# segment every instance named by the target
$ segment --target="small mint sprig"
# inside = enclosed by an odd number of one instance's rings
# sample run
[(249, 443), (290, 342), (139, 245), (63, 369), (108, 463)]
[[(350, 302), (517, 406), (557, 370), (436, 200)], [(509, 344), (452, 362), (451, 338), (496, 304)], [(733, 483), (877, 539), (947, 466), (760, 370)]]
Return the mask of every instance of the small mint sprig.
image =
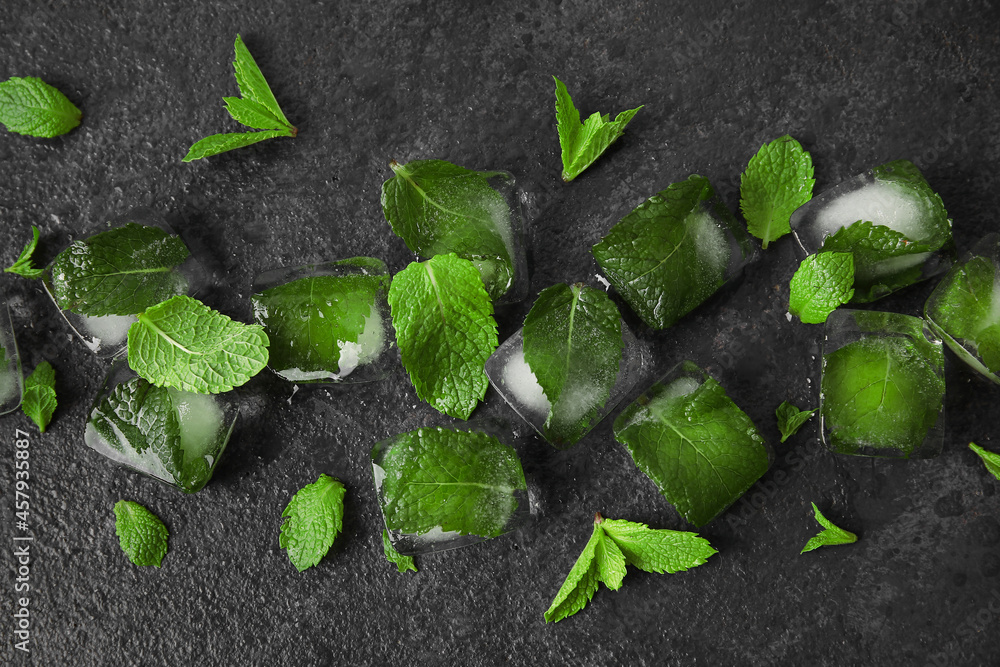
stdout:
[(817, 411), (816, 409), (803, 411), (787, 401), (784, 401), (776, 410), (776, 415), (779, 429), (782, 435), (781, 442), (783, 443), (790, 437), (795, 434), (808, 419)]
[(284, 115), (262, 73), (238, 34), (235, 43), (234, 71), (242, 98), (224, 97), (227, 110), (236, 121), (258, 131), (212, 135), (196, 142), (182, 161), (188, 162), (253, 144), (268, 139), (281, 136), (295, 137), (298, 131)]
[(297, 492), (282, 513), (284, 521), (280, 529), (279, 547), (287, 550), (288, 557), (299, 573), (318, 564), (326, 555), (343, 526), (345, 488), (342, 482), (322, 473), (315, 483), (308, 484)]
[(988, 472), (992, 474), (997, 480), (1000, 480), (1000, 454), (995, 453), (988, 451), (972, 442), (969, 442), (969, 448), (981, 458)]
[(748, 231), (762, 241), (762, 248), (767, 249), (769, 243), (791, 232), (789, 220), (793, 212), (811, 199), (814, 183), (812, 158), (792, 136), (786, 135), (762, 146), (750, 162), (741, 177), (740, 206), (747, 223)]
[(851, 532), (845, 530), (837, 526), (827, 519), (820, 511), (815, 503), (811, 503), (813, 508), (816, 519), (825, 529), (810, 539), (800, 553), (805, 553), (823, 546), (828, 546), (853, 543), (857, 541), (857, 535)]
[(43, 361), (36, 366), (32, 374), (25, 379), (22, 406), (22, 410), (38, 427), (40, 432), (44, 433), (57, 406), (57, 398), (55, 390), (55, 371), (48, 361)]
[(387, 529), (383, 529), (382, 536), (382, 541), (385, 558), (390, 563), (395, 564), (399, 573), (403, 573), (407, 571), (418, 572), (413, 557), (402, 555), (392, 546)]
[(45, 273), (44, 269), (35, 268), (33, 264), (33, 256), (38, 244), (40, 233), (37, 227), (32, 226), (32, 230), (33, 238), (26, 245), (13, 265), (4, 269), (4, 272), (12, 273), (30, 279), (36, 279), (41, 277)]
[(160, 519), (144, 506), (132, 501), (120, 500), (114, 505), (115, 523), (115, 531), (119, 539), (121, 548), (132, 563), (138, 566), (152, 566), (159, 567), (168, 549), (169, 531)]

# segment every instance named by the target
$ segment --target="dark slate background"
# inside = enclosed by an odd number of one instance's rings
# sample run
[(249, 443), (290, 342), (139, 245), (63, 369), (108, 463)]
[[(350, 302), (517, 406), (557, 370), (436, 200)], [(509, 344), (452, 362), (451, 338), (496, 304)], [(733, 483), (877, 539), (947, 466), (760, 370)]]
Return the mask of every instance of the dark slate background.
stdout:
[[(572, 450), (558, 453), (531, 433), (491, 389), (473, 420), (503, 424), (523, 458), (536, 503), (534, 523), (517, 533), (469, 548), (418, 559), (420, 573), (398, 574), (383, 559), (367, 454), (375, 441), (425, 423), (451, 423), (417, 399), (401, 366), (381, 385), (294, 389), (266, 372), (245, 387), (246, 411), (212, 483), (193, 497), (114, 466), (83, 446), (83, 423), (108, 365), (73, 340), (37, 282), (2, 277), (27, 371), (48, 358), (58, 370), (59, 411), (43, 436), (19, 413), (0, 419), (3, 552), (0, 582), (4, 665), (323, 664), (984, 665), (1000, 661), (1000, 486), (965, 447), (970, 440), (999, 451), (998, 388), (948, 359), (947, 446), (934, 461), (895, 462), (836, 456), (819, 448), (816, 420), (782, 446), (772, 411), (783, 400), (815, 406), (820, 328), (786, 321), (787, 284), (797, 262), (791, 237), (776, 242), (742, 280), (667, 332), (652, 333), (627, 316), (654, 360), (648, 380), (689, 356), (719, 378), (776, 449), (777, 462), (746, 499), (702, 531), (721, 552), (701, 568), (674, 576), (630, 572), (620, 592), (600, 590), (585, 612), (552, 626), (541, 617), (587, 539), (594, 511), (673, 529), (688, 528), (613, 440), (608, 419)], [(378, 195), (391, 159), (442, 158), (473, 168), (510, 170), (531, 197), (526, 210), (532, 293), (527, 302), (498, 311), (501, 340), (518, 328), (536, 292), (558, 281), (592, 280), (596, 268), (588, 250), (616, 220), (653, 193), (694, 172), (708, 176), (736, 211), (739, 173), (761, 144), (790, 132), (814, 155), (817, 192), (884, 161), (904, 157), (917, 163), (948, 206), (960, 250), (996, 226), (1000, 199), (1000, 6), (995, 2), (641, 2), (434, 3), (393, 0), (377, 3), (68, 2), (6, 1), (0, 26), (0, 76), (38, 76), (62, 89), (85, 113), (79, 129), (51, 141), (0, 133), (0, 262), (8, 266), (38, 224), (44, 262), (92, 225), (142, 204), (159, 210), (192, 246), (205, 251), (220, 283), (207, 302), (245, 320), (252, 276), (269, 268), (365, 254), (383, 258), (395, 272), (413, 258), (383, 220)], [(236, 33), (241, 33), (299, 134), (190, 164), (180, 161), (195, 139), (238, 128), (222, 108), (222, 96), (238, 94), (230, 63)], [(279, 515), (294, 492), (324, 472), (348, 485), (346, 529), (321, 565), (299, 575), (278, 548)], [(585, 115), (645, 105), (619, 143), (573, 184), (561, 184), (551, 74), (564, 79)], [(31, 430), (31, 655), (12, 650), (14, 429)], [(114, 536), (112, 505), (122, 497), (143, 503), (164, 519), (171, 532), (169, 552), (160, 570), (129, 565)], [(856, 545), (797, 554), (817, 528), (808, 502), (861, 537)], [(917, 315), (932, 285), (918, 285), (876, 306)]]

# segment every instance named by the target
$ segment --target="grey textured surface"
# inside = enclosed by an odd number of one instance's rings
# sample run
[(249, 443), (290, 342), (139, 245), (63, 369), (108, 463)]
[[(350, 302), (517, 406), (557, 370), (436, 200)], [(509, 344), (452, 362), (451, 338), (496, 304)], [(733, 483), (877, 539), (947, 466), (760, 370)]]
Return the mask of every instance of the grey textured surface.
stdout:
[[(814, 406), (820, 328), (786, 321), (787, 283), (797, 262), (790, 237), (776, 242), (740, 282), (664, 333), (636, 329), (656, 361), (654, 376), (688, 355), (715, 374), (778, 450), (776, 465), (742, 503), (702, 531), (721, 552), (701, 568), (674, 576), (630, 572), (620, 592), (600, 590), (586, 611), (551, 626), (541, 617), (589, 535), (593, 512), (679, 529), (685, 525), (612, 438), (609, 419), (568, 452), (543, 444), (491, 390), (474, 419), (507, 422), (538, 502), (536, 520), (526, 530), (479, 545), (419, 559), (420, 573), (400, 575), (383, 559), (367, 454), (376, 440), (425, 423), (448, 423), (417, 399), (401, 368), (377, 386), (298, 390), (265, 373), (246, 386), (247, 412), (213, 481), (191, 497), (111, 465), (82, 444), (83, 419), (107, 366), (74, 341), (37, 283), (3, 276), (27, 370), (47, 358), (58, 370), (60, 406), (50, 430), (41, 437), (21, 414), (0, 419), (3, 552), (0, 580), (0, 663), (37, 665), (612, 664), (659, 665), (983, 665), (1000, 663), (1000, 488), (965, 447), (970, 439), (997, 451), (1000, 391), (949, 360), (947, 445), (938, 459), (905, 463), (839, 457), (818, 449), (815, 420), (781, 446), (772, 411), (783, 400)], [(89, 226), (140, 204), (157, 208), (191, 245), (205, 249), (221, 282), (207, 302), (244, 319), (252, 277), (269, 268), (364, 254), (381, 257), (397, 272), (411, 257), (381, 216), (378, 193), (391, 159), (443, 158), (468, 167), (511, 170), (532, 197), (528, 225), (532, 297), (498, 313), (502, 340), (519, 327), (535, 293), (555, 282), (592, 278), (596, 268), (588, 250), (615, 221), (649, 195), (695, 171), (708, 176), (735, 211), (739, 173), (761, 143), (790, 132), (813, 153), (818, 191), (891, 158), (915, 160), (949, 207), (960, 251), (996, 225), (1000, 199), (1000, 7), (993, 1), (702, 3), (565, 1), (528, 3), (148, 2), (56, 3), (12, 0), (0, 25), (0, 77), (37, 75), (64, 91), (84, 112), (83, 125), (65, 137), (47, 141), (0, 133), (0, 264), (10, 265), (36, 223), (45, 262)], [(237, 91), (230, 64), (235, 33), (241, 33), (299, 134), (190, 164), (179, 161), (195, 139), (236, 128), (220, 105)], [(324, 471), (348, 485), (346, 530), (321, 566), (299, 575), (278, 548), (279, 514), (294, 492)], [(565, 81), (585, 114), (644, 106), (616, 146), (571, 185), (561, 184), (551, 74)], [(31, 655), (12, 649), (14, 428), (31, 430)], [(160, 570), (134, 568), (118, 549), (111, 506), (121, 497), (141, 502), (162, 517), (171, 530), (170, 550)], [(808, 502), (860, 536), (858, 544), (797, 555), (816, 530)], [(878, 303), (878, 308), (916, 314), (932, 286), (923, 284)]]

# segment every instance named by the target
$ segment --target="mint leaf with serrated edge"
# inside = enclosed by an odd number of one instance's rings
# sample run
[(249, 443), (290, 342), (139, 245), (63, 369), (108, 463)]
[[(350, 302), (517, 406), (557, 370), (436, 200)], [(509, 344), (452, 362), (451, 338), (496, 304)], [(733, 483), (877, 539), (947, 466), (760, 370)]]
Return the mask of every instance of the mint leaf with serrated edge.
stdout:
[(585, 122), (581, 123), (579, 110), (575, 106), (565, 84), (553, 76), (555, 83), (557, 129), (560, 142), (562, 165), (562, 180), (567, 183), (575, 178), (605, 152), (608, 147), (622, 135), (626, 126), (642, 107), (620, 112), (613, 121), (609, 121), (609, 114), (593, 113)]
[[(641, 204), (618, 222), (592, 251), (603, 272), (637, 315), (649, 326), (656, 329), (669, 327), (717, 291), (725, 280), (732, 252), (727, 231), (739, 238), (736, 231), (745, 236), (731, 212), (718, 200), (708, 179), (693, 174), (687, 180), (674, 183)], [(738, 243), (745, 258), (751, 254), (749, 240)]]
[(497, 326), (493, 316), (493, 305), (473, 264), (452, 254), (436, 256), (426, 261), (412, 263), (393, 278), (388, 296), (392, 319), (402, 360), (418, 396), (438, 410), (453, 417), (467, 419), (484, 395), (489, 383), (483, 365), (498, 345)]
[(1000, 454), (988, 451), (972, 442), (969, 442), (969, 448), (979, 456), (983, 462), (988, 472), (994, 476), (998, 480), (1000, 480)]
[(801, 144), (789, 135), (785, 135), (767, 144), (762, 145), (741, 176), (740, 195), (740, 208), (747, 222), (748, 231), (762, 241), (762, 247), (766, 250), (770, 242), (790, 233), (789, 219), (793, 212), (811, 199), (814, 184), (812, 159), (809, 153), (803, 150)]
[(414, 559), (410, 556), (405, 556), (396, 551), (392, 545), (387, 530), (383, 528), (382, 535), (382, 544), (385, 557), (388, 562), (396, 565), (398, 573), (402, 573), (409, 571), (418, 572)]
[(492, 178), (509, 178), (502, 172), (477, 172), (440, 160), (416, 160), (403, 165), (393, 161), (389, 164), (395, 175), (382, 184), (381, 199), (383, 212), (394, 233), (402, 239), (411, 251), (424, 258), (452, 252), (476, 264), (492, 299), (502, 296), (513, 283), (515, 274), (512, 219), (513, 214), (504, 198), (488, 181)]
[(295, 494), (282, 513), (284, 521), (280, 528), (279, 543), (280, 548), (286, 549), (289, 560), (300, 572), (318, 564), (328, 552), (338, 534), (342, 531), (344, 511), (343, 501), (346, 490), (341, 482), (325, 474), (321, 474), (315, 483), (306, 485)]
[(526, 317), (523, 330), (524, 359), (542, 388), (551, 406), (544, 425), (545, 435), (552, 444), (568, 446), (578, 441), (589, 428), (598, 411), (607, 401), (617, 376), (624, 346), (619, 311), (605, 292), (578, 284), (572, 286), (561, 284), (543, 290)]
[(854, 261), (852, 254), (843, 252), (821, 252), (804, 258), (790, 282), (789, 311), (804, 323), (817, 324), (825, 322), (830, 313), (842, 304), (849, 302), (853, 295)]
[(899, 451), (907, 457), (922, 444), (929, 430), (937, 421), (945, 390), (944, 378), (939, 374), (944, 362), (941, 345), (918, 345), (904, 337), (868, 336), (824, 355), (824, 367), (821, 380), (821, 410), (825, 428), (829, 430), (828, 441), (835, 450), (845, 453), (858, 453), (861, 447)]
[(188, 289), (188, 280), (177, 268), (188, 259), (190, 251), (181, 239), (160, 228), (131, 223), (96, 234), (84, 240), (74, 242), (54, 259), (50, 268), (52, 294), (60, 308), (88, 316), (121, 315), (134, 315)]
[(44, 433), (57, 406), (57, 398), (55, 390), (55, 371), (49, 362), (43, 360), (25, 380), (24, 385), (24, 392), (21, 406), (23, 411), (38, 427), (41, 433)]
[(82, 112), (65, 97), (59, 90), (36, 77), (13, 77), (0, 83), (0, 121), (9, 131), (24, 135), (42, 138), (50, 138), (67, 133), (79, 125), (82, 117)]
[(115, 523), (115, 532), (119, 539), (120, 547), (134, 565), (160, 567), (168, 548), (169, 531), (160, 519), (145, 507), (133, 501), (120, 500), (114, 505)]
[(734, 502), (767, 471), (770, 461), (764, 442), (750, 418), (731, 401), (720, 384), (689, 362), (685, 362), (682, 375), (665, 384), (659, 382), (623, 411), (614, 422), (614, 438), (627, 448), (638, 468), (655, 483), (664, 496), (686, 520), (698, 527), (705, 525)]
[(459, 431), (441, 428), (422, 428), (396, 436), (389, 441), (378, 444), (373, 452), (373, 468), (386, 526), (390, 530), (421, 536), (432, 530), (492, 538), (507, 532), (510, 520), (518, 508), (527, 488), (520, 461), (514, 449), (485, 433), (473, 431)]
[(299, 131), (285, 117), (262, 73), (238, 34), (235, 43), (234, 71), (242, 98), (224, 97), (226, 108), (235, 121), (259, 131), (252, 132), (217, 134), (202, 139), (192, 145), (182, 162), (188, 162), (246, 146), (280, 136), (295, 137)]
[(171, 386), (186, 391), (201, 393), (221, 393), (242, 385), (264, 368), (268, 359), (268, 337), (261, 326), (237, 322), (186, 295), (177, 295), (141, 313), (128, 330), (128, 361), (133, 370), (157, 386)]
[(782, 436), (780, 441), (783, 443), (790, 437), (796, 433), (801, 427), (817, 410), (812, 410), (802, 411), (788, 401), (784, 401), (776, 410), (776, 415), (778, 426)]
[(335, 275), (309, 275), (254, 293), (251, 298), (256, 322), (264, 327), (270, 341), (268, 366), (287, 379), (300, 381), (345, 379), (356, 367), (372, 362), (384, 348), (386, 331), (375, 299), (383, 297), (390, 278), (382, 261), (369, 258), (353, 258), (332, 263), (335, 267), (358, 267), (359, 273)]
[(811, 503), (813, 508), (816, 519), (825, 529), (810, 539), (800, 553), (805, 553), (823, 546), (829, 546), (853, 543), (857, 541), (857, 536), (853, 533), (840, 528), (828, 520), (820, 511), (815, 503)]
[(42, 277), (45, 273), (45, 269), (38, 269), (33, 266), (33, 255), (38, 243), (40, 235), (38, 228), (32, 225), (32, 239), (26, 245), (13, 265), (4, 269), (4, 272), (14, 273), (23, 277), (31, 279)]
[(626, 573), (626, 565), (631, 565), (645, 571), (662, 574), (679, 572), (704, 564), (709, 557), (717, 552), (706, 540), (695, 533), (652, 529), (645, 524), (622, 520), (606, 519), (597, 513), (594, 520), (594, 527), (591, 536), (550, 606), (544, 615), (546, 622), (557, 622), (580, 611), (592, 598), (601, 581), (612, 590), (618, 590)]
[(970, 353), (978, 355), (986, 370), (992, 373), (1000, 373), (1000, 323), (994, 305), (996, 298), (995, 266), (991, 258), (974, 255), (952, 270), (935, 289), (925, 306), (924, 316), (933, 329), (962, 357)]

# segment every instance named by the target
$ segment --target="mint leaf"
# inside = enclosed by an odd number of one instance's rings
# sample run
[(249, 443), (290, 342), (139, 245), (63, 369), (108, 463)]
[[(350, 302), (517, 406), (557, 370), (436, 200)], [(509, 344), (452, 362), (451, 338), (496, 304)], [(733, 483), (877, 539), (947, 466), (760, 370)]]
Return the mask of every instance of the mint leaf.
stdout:
[(639, 469), (653, 481), (665, 497), (687, 521), (699, 527), (708, 523), (735, 501), (768, 470), (770, 460), (764, 442), (750, 418), (732, 402), (718, 382), (706, 376), (688, 361), (684, 368), (686, 374), (666, 383), (658, 383), (628, 407), (615, 421), (614, 434), (617, 441), (626, 446)]
[(133, 501), (120, 500), (114, 505), (115, 523), (115, 531), (123, 551), (134, 565), (160, 567), (163, 557), (167, 554), (169, 531), (158, 517), (143, 506)]
[(42, 361), (35, 369), (32, 374), (25, 379), (23, 399), (21, 406), (24, 413), (35, 422), (41, 433), (44, 433), (57, 406), (57, 399), (55, 389), (55, 371), (47, 361)]
[(857, 537), (854, 533), (841, 529), (825, 518), (818, 508), (815, 503), (811, 503), (813, 508), (816, 519), (825, 529), (810, 539), (800, 553), (805, 553), (823, 546), (828, 546), (853, 543), (857, 541)]
[(79, 125), (83, 114), (60, 91), (36, 77), (12, 77), (6, 81), (0, 82), (0, 121), (9, 131), (35, 137), (50, 138), (67, 133)]
[[(270, 341), (268, 366), (288, 379), (297, 381), (345, 379), (358, 366), (370, 363), (381, 353), (385, 345), (385, 330), (376, 300), (390, 282), (384, 264), (377, 260), (367, 260), (378, 264), (369, 268), (380, 273), (343, 275), (316, 275), (306, 276), (262, 291), (251, 296), (256, 321), (264, 327)], [(335, 263), (344, 266), (363, 258), (355, 258)]]
[(845, 252), (821, 252), (804, 258), (790, 282), (789, 311), (804, 323), (816, 324), (825, 322), (830, 313), (840, 305), (849, 302), (853, 295), (854, 263), (853, 254)]
[(188, 154), (181, 160), (185, 163), (254, 144), (275, 137), (288, 135), (281, 131), (260, 131), (258, 132), (232, 133), (212, 135), (198, 141), (190, 148)]
[(1000, 455), (989, 451), (979, 446), (974, 443), (970, 442), (968, 447), (981, 458), (988, 472), (994, 476), (998, 480), (1000, 480)]
[(605, 535), (599, 523), (595, 522), (592, 534), (580, 555), (574, 564), (549, 608), (544, 614), (546, 623), (559, 621), (578, 612), (590, 601), (597, 590), (601, 579), (601, 571), (597, 553), (598, 547), (603, 543)]
[(1000, 372), (1000, 322), (995, 311), (995, 265), (990, 257), (974, 256), (952, 270), (935, 289), (925, 307), (925, 318), (935, 331), (962, 357), (969, 355), (955, 339), (960, 339), (977, 355), (990, 373)]
[(238, 34), (235, 45), (234, 71), (242, 98), (225, 97), (226, 109), (234, 119), (244, 125), (262, 131), (211, 135), (195, 143), (182, 161), (188, 162), (250, 145), (279, 136), (296, 137), (298, 131), (287, 119), (281, 110), (259, 68)]
[(542, 291), (525, 319), (523, 333), (524, 358), (545, 394), (551, 406), (544, 428), (546, 438), (555, 445), (571, 446), (586, 433), (598, 411), (607, 401), (617, 376), (624, 346), (619, 311), (605, 292), (581, 285), (558, 284)]
[(920, 231), (919, 235), (914, 235), (913, 240), (926, 243), (936, 249), (952, 245), (952, 224), (940, 196), (933, 190), (917, 166), (908, 160), (895, 160), (876, 167), (872, 171), (873, 176), (878, 183), (886, 184), (895, 189), (897, 193), (910, 199), (915, 209), (911, 214), (916, 218), (913, 222), (918, 224)]
[(419, 397), (441, 412), (460, 419), (467, 419), (485, 393), (488, 382), (483, 366), (498, 344), (497, 329), (491, 301), (472, 263), (453, 254), (436, 256), (422, 263), (414, 262), (394, 277), (388, 295), (392, 319), (403, 364)]
[[(457, 431), (440, 428), (421, 428), (396, 437), (374, 468), (378, 491), (387, 529), (420, 536), (434, 530), (492, 538), (507, 532), (510, 519), (521, 502), (526, 502), (526, 484), (521, 464), (513, 448), (484, 433), (472, 431)], [(379, 443), (372, 455), (377, 461), (385, 444)]]
[(858, 453), (862, 447), (900, 451), (907, 457), (922, 444), (930, 428), (936, 423), (944, 395), (945, 384), (937, 369), (943, 369), (943, 354), (940, 345), (919, 347), (908, 338), (872, 336), (846, 345), (824, 356), (824, 369), (821, 382), (821, 413), (833, 448), (843, 453)]
[(502, 172), (477, 172), (440, 160), (418, 160), (402, 165), (394, 161), (389, 163), (395, 175), (383, 183), (381, 198), (383, 212), (393, 231), (417, 255), (428, 258), (441, 254), (454, 253), (475, 263), (492, 298), (502, 296), (514, 282), (512, 212), (501, 194), (490, 185), (489, 179), (510, 177)]
[(796, 433), (801, 427), (817, 410), (800, 411), (796, 406), (785, 400), (776, 410), (776, 415), (779, 429), (782, 435), (781, 442), (783, 443), (790, 437)]
[(560, 143), (563, 168), (561, 177), (565, 183), (571, 181), (594, 162), (615, 141), (622, 135), (627, 124), (642, 107), (620, 112), (613, 121), (609, 121), (609, 115), (595, 112), (582, 124), (580, 116), (565, 85), (558, 78), (554, 77), (555, 85), (557, 126)]
[(383, 528), (382, 535), (382, 543), (385, 557), (387, 561), (397, 566), (397, 572), (402, 573), (408, 571), (418, 571), (413, 558), (398, 553), (392, 545), (387, 530)]
[(888, 227), (867, 221), (857, 221), (827, 237), (819, 252), (850, 252), (854, 257), (854, 288), (853, 303), (865, 303), (879, 299), (894, 291), (923, 279), (923, 262), (936, 248), (930, 244), (912, 241), (902, 234)]
[(123, 226), (99, 233), (81, 241), (76, 241), (58, 255), (50, 266), (52, 294), (60, 308), (88, 316), (119, 315), (133, 315), (174, 295), (186, 292), (189, 281), (176, 269), (188, 259), (190, 252), (182, 240), (158, 227), (128, 223)]
[(37, 246), (40, 235), (38, 228), (32, 225), (32, 232), (33, 236), (32, 240), (28, 242), (18, 258), (13, 265), (4, 269), (4, 272), (13, 273), (29, 279), (34, 279), (43, 276), (45, 272), (44, 269), (40, 269), (34, 268), (32, 256)]
[(762, 241), (762, 247), (766, 249), (771, 241), (790, 233), (789, 219), (793, 212), (811, 199), (814, 183), (812, 158), (792, 136), (785, 135), (767, 144), (762, 145), (741, 176), (740, 207), (747, 222), (748, 231)]
[(705, 563), (709, 557), (717, 552), (706, 539), (699, 537), (697, 533), (659, 529), (650, 529), (646, 524), (622, 520), (603, 519), (601, 526), (610, 540), (616, 544), (624, 555), (628, 564), (645, 571), (659, 574), (683, 571)]
[(128, 361), (133, 370), (157, 386), (171, 386), (186, 391), (202, 393), (219, 393), (228, 391), (245, 383), (266, 365), (268, 358), (268, 338), (260, 325), (246, 325), (235, 321), (186, 295), (177, 295), (141, 313), (128, 330)]
[(289, 559), (299, 572), (318, 564), (328, 552), (336, 537), (342, 530), (344, 510), (343, 501), (346, 490), (341, 482), (325, 474), (321, 474), (316, 482), (305, 486), (295, 494), (281, 515), (285, 520), (280, 528), (279, 543), (280, 548), (286, 549)]
[[(693, 175), (686, 180), (672, 184), (643, 203), (617, 223), (592, 251), (603, 272), (633, 310), (650, 328), (661, 329), (670, 326), (718, 290), (726, 278), (732, 252), (727, 232), (735, 234), (739, 224), (716, 196), (707, 178)], [(745, 241), (740, 248), (745, 258), (752, 252)]]

